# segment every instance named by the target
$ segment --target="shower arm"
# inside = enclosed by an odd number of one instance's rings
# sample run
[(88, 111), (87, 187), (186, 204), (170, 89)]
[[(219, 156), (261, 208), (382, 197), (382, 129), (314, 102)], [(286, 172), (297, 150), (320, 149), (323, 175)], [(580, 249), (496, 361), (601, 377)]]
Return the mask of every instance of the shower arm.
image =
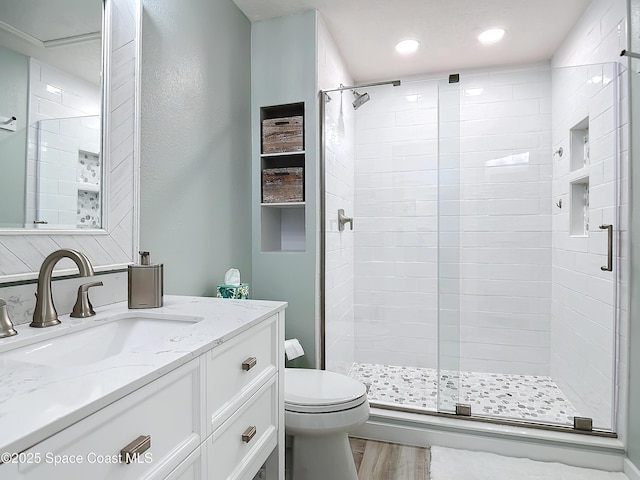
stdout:
[(640, 54), (628, 51), (629, 50), (622, 50), (620, 56), (626, 56), (631, 58), (640, 59)]
[(322, 90), (323, 93), (326, 93), (340, 91), (351, 90), (376, 86), (389, 85), (398, 86), (402, 85), (400, 80), (392, 80), (394, 81), (377, 82), (364, 84), (360, 85), (346, 86), (341, 85), (339, 88)]

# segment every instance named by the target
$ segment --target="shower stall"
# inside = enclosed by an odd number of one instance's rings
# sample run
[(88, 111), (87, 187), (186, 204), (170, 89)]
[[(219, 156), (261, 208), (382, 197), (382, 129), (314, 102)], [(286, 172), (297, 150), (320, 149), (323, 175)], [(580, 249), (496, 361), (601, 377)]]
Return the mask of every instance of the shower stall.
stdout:
[[(626, 124), (619, 84), (625, 73), (620, 63), (559, 68), (543, 64), (469, 72), (444, 78), (426, 77), (405, 79), (399, 84), (321, 92), (323, 157), (322, 164), (323, 368), (349, 375), (367, 384), (372, 407), (435, 415), (451, 415), (507, 424), (518, 424), (612, 436), (616, 433), (617, 378), (620, 287), (620, 250), (621, 160), (626, 148), (620, 141), (620, 131)], [(342, 230), (337, 211), (354, 220)]]

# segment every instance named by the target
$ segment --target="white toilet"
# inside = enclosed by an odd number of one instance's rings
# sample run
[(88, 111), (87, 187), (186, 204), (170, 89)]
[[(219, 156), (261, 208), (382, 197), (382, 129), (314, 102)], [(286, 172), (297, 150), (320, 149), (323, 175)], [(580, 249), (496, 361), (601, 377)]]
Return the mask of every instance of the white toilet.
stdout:
[(357, 475), (347, 433), (366, 422), (369, 416), (369, 405), (364, 384), (341, 374), (320, 370), (286, 368), (285, 373), (285, 428), (287, 435), (293, 435), (293, 480), (357, 480)]

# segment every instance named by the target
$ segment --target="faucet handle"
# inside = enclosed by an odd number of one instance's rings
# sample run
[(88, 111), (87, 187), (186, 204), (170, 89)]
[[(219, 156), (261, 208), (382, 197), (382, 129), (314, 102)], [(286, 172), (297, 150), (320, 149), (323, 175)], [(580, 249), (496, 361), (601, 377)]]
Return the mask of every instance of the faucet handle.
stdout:
[(89, 298), (88, 292), (89, 288), (96, 286), (102, 286), (104, 282), (100, 281), (82, 284), (78, 287), (77, 299), (70, 316), (76, 318), (86, 318), (95, 315), (95, 312)]
[(0, 338), (3, 338), (12, 336), (17, 335), (18, 332), (13, 328), (13, 324), (9, 317), (7, 307), (6, 301), (4, 299), (0, 299)]

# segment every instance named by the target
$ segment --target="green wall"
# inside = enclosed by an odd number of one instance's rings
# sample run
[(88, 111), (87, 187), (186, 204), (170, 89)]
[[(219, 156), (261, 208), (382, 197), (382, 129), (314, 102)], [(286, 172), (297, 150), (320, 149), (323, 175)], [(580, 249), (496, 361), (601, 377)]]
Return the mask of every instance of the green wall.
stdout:
[(230, 0), (143, 0), (142, 53), (142, 90), (140, 220), (140, 247), (151, 252), (151, 262), (164, 263), (165, 294), (214, 295), (216, 284), (222, 283), (226, 270), (235, 266), (240, 270), (243, 281), (251, 282), (250, 125), (250, 22)]
[[(286, 312), (286, 338), (298, 338), (305, 350), (305, 357), (295, 361), (296, 366), (312, 367), (316, 365), (317, 346), (318, 340), (319, 285), (318, 166), (318, 113), (317, 82), (316, 11), (310, 11), (305, 13), (252, 23), (252, 89), (253, 185), (253, 276), (255, 298), (287, 301), (289, 305)], [(282, 105), (305, 102), (305, 246), (305, 252), (261, 252), (261, 226), (260, 127), (260, 107)]]
[(16, 133), (0, 129), (0, 160), (2, 164), (2, 175), (0, 175), (0, 227), (6, 228), (10, 227), (17, 228), (24, 227), (25, 217), (26, 159), (27, 133), (27, 111), (28, 77), (29, 66), (27, 57), (6, 48), (0, 47), (0, 106), (0, 116), (5, 117), (15, 116), (18, 120)]

